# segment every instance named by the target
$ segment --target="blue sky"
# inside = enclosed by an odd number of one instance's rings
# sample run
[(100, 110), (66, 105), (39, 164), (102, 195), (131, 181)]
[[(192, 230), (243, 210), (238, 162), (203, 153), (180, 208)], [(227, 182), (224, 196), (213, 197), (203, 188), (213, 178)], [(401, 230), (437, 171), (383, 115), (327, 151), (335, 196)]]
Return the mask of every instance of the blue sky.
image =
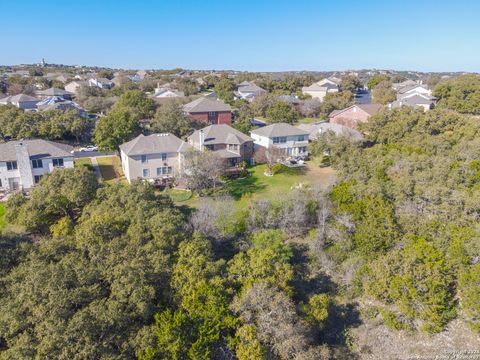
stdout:
[(228, 69), (260, 71), (303, 70), (335, 70), (372, 68), (431, 71), (480, 71), (480, 2), (464, 0), (449, 1), (377, 0), (316, 0), (245, 0), (237, 1), (221, 0), (147, 1), (100, 0), (68, 1), (2, 0), (0, 28), (0, 64), (34, 63), (44, 57), (48, 62), (144, 69), (157, 68)]

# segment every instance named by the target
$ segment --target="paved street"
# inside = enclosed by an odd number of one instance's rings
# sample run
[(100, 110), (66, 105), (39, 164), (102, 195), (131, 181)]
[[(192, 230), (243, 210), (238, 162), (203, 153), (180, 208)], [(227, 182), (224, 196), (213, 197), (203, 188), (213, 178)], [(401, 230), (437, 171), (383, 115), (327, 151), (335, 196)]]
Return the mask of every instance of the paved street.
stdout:
[(93, 158), (99, 156), (110, 156), (117, 155), (116, 152), (100, 152), (96, 151), (92, 152), (82, 152), (76, 151), (72, 154), (77, 158), (82, 158), (91, 157)]

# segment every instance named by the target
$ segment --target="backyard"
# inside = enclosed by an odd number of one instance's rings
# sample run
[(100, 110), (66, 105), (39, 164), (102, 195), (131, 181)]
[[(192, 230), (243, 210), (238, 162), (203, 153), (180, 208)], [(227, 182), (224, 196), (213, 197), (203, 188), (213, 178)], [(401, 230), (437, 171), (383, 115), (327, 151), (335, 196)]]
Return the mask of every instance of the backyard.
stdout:
[(100, 157), (96, 157), (96, 161), (98, 164), (102, 179), (107, 183), (113, 183), (120, 182), (125, 180), (123, 173), (120, 157), (116, 156), (102, 156)]
[(334, 181), (334, 171), (330, 168), (319, 168), (316, 164), (309, 162), (305, 167), (297, 168), (286, 168), (286, 170), (273, 176), (265, 176), (266, 165), (258, 165), (250, 168), (251, 176), (242, 179), (232, 180), (226, 183), (225, 189), (234, 199), (241, 200), (247, 195), (252, 195), (258, 198), (262, 198), (270, 200), (274, 200), (297, 186), (303, 186), (307, 185), (314, 186), (326, 187)]
[[(317, 161), (309, 161), (304, 168), (287, 168), (285, 171), (273, 176), (265, 176), (266, 165), (260, 165), (254, 166), (249, 169), (251, 175), (244, 178), (227, 181), (222, 189), (217, 192), (220, 194), (226, 194), (232, 196), (237, 202), (239, 206), (246, 205), (250, 198), (263, 199), (274, 201), (297, 186), (318, 186), (325, 188), (334, 182), (335, 177), (335, 173), (333, 169), (329, 167), (319, 167)], [(196, 207), (202, 198), (197, 195), (188, 197), (187, 195), (184, 200), (176, 194), (177, 196), (171, 198), (178, 204), (192, 207)]]

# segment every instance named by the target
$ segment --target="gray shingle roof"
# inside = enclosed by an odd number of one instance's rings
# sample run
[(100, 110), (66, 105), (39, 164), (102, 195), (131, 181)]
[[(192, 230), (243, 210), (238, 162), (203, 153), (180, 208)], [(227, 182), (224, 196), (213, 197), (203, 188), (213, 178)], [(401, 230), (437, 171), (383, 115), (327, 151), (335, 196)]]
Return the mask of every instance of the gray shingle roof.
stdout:
[(414, 96), (419, 96), (432, 101), (437, 100), (437, 98), (427, 94), (412, 92), (413, 93), (408, 93), (398, 94), (397, 96), (397, 100), (400, 100)]
[(47, 96), (58, 96), (69, 95), (73, 95), (71, 92), (61, 89), (53, 87), (48, 89), (41, 91), (36, 92), (40, 95)]
[(428, 87), (424, 85), (420, 84), (411, 84), (413, 85), (408, 85), (400, 88), (398, 91), (399, 94), (403, 94), (414, 89), (418, 87), (428, 90)]
[(337, 135), (345, 136), (351, 139), (356, 140), (360, 140), (363, 138), (362, 134), (358, 131), (339, 124), (332, 123), (328, 123), (324, 122), (325, 123), (307, 124), (301, 124), (296, 127), (309, 132), (310, 136), (309, 137), (311, 141), (318, 137), (319, 134), (329, 131), (333, 131)]
[(73, 155), (69, 152), (73, 150), (71, 146), (40, 139), (32, 139), (34, 140), (11, 141), (6, 143), (0, 144), (0, 161), (15, 161), (16, 159), (15, 145), (21, 143), (25, 144), (29, 153), (31, 159), (53, 158), (58, 157), (72, 157)]
[[(215, 144), (238, 144), (240, 145), (246, 142), (253, 141), (253, 139), (239, 131), (225, 124), (220, 124), (216, 125), (211, 125), (206, 127), (202, 129), (204, 134), (204, 145)], [(190, 139), (197, 143), (201, 142), (200, 141), (200, 130), (196, 130), (193, 134), (189, 136), (189, 140)]]
[(227, 111), (231, 111), (230, 106), (226, 104), (221, 101), (212, 99), (206, 97), (202, 97), (184, 105), (183, 108), (185, 112), (192, 113), (212, 112)]
[(238, 92), (247, 93), (245, 92), (251, 93), (249, 92), (256, 93), (263, 93), (267, 91), (255, 84), (256, 83), (244, 81), (238, 85), (237, 90)]
[(0, 98), (0, 101), (3, 103), (14, 103), (29, 102), (38, 101), (38, 99), (34, 97), (24, 94), (16, 94), (18, 95), (13, 95), (2, 98)]
[(432, 98), (427, 96), (423, 96), (419, 94), (415, 94), (415, 95), (409, 97), (405, 97), (401, 99), (395, 101), (391, 103), (391, 107), (393, 108), (397, 108), (403, 106), (412, 106), (412, 107), (420, 105), (431, 105), (435, 103), (435, 98)]
[(278, 123), (270, 125), (252, 131), (251, 134), (254, 134), (271, 138), (272, 137), (284, 136), (307, 135), (309, 134), (309, 132), (295, 127), (289, 124), (285, 123)]
[(100, 78), (96, 78), (97, 82), (104, 84), (112, 84), (113, 82), (107, 78), (102, 77)]
[(398, 90), (402, 88), (407, 86), (418, 85), (418, 83), (410, 79), (408, 79), (404, 81), (399, 83), (395, 83), (393, 84), (393, 88), (396, 90)]
[(169, 133), (165, 133), (161, 134), (154, 134), (146, 136), (142, 134), (138, 136), (134, 139), (124, 144), (120, 145), (120, 149), (128, 156), (161, 153), (184, 152), (192, 148), (191, 146), (174, 135)]

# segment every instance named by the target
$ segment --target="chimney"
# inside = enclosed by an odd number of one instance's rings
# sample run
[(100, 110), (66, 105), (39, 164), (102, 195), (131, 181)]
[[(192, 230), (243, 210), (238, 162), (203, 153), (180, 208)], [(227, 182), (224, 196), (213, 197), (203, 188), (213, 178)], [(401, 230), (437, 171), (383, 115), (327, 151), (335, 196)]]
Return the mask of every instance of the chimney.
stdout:
[(20, 177), (20, 183), (24, 189), (29, 189), (33, 186), (34, 182), (31, 164), (30, 163), (30, 159), (27, 147), (24, 143), (20, 142), (15, 145), (15, 149), (17, 161), (17, 165)]
[(204, 132), (202, 128), (200, 131), (199, 129), (200, 145), (200, 150), (203, 151), (204, 149)]

